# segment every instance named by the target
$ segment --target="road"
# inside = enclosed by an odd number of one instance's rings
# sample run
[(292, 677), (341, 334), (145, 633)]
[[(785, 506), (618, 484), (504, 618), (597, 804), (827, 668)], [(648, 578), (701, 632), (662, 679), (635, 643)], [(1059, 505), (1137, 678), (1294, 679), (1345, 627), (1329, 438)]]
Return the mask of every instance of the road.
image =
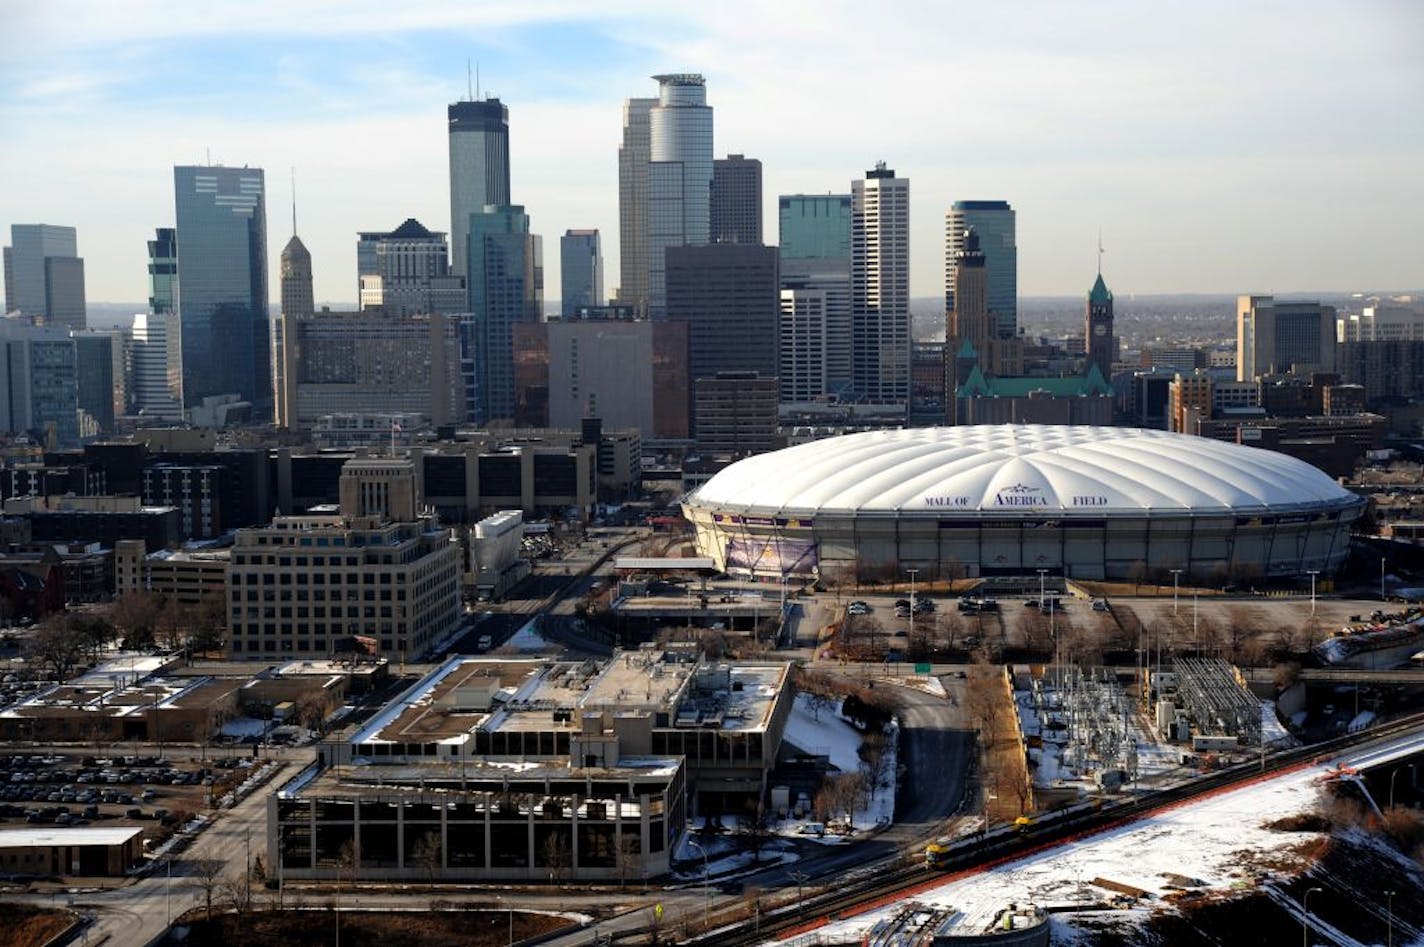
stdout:
[(87, 937), (96, 941), (105, 936), (112, 947), (145, 947), (166, 931), (170, 920), (204, 899), (197, 886), (195, 866), (200, 859), (219, 859), (229, 866), (232, 879), (241, 879), (246, 856), (265, 855), (266, 802), (272, 786), (311, 761), (313, 751), (309, 749), (285, 750), (286, 761), (282, 769), (267, 783), (230, 810), (223, 810), (215, 822), (200, 834), (192, 845), (171, 862), (171, 875), (160, 865), (153, 873), (126, 886), (100, 893), (74, 895), (74, 908), (95, 911), (95, 922)]

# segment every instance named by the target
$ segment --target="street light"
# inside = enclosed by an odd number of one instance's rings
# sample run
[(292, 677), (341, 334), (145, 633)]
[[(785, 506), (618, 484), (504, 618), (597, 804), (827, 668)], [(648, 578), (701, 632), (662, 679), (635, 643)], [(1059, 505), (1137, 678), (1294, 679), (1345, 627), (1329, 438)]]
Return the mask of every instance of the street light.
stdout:
[(704, 922), (703, 927), (704, 933), (709, 926), (710, 910), (710, 876), (707, 853), (704, 846), (689, 837), (688, 844), (696, 849), (701, 853), (704, 863)]
[(1309, 898), (1311, 894), (1323, 892), (1323, 889), (1319, 887), (1311, 887), (1306, 892), (1303, 899), (1304, 914), (1303, 921), (1303, 942), (1304, 947), (1309, 947), (1310, 910), (1309, 909)]
[(1045, 578), (1048, 571), (1046, 568), (1037, 568), (1040, 580), (1040, 593), (1038, 605), (1042, 608), (1046, 594), (1045, 583)]
[(1386, 557), (1381, 556), (1380, 598), (1383, 603), (1385, 599), (1386, 561)]
[(1392, 902), (1396, 892), (1393, 890), (1383, 891), (1387, 898), (1387, 947), (1393, 947), (1393, 940), (1392, 936), (1393, 928)]
[(1320, 570), (1306, 570), (1311, 579), (1311, 616), (1315, 618), (1316, 612), (1316, 580)]
[[(1401, 768), (1407, 768), (1404, 766), (1397, 766), (1391, 771), (1389, 797), (1389, 808), (1393, 809), (1395, 805), (1395, 780)], [(1415, 769), (1415, 764), (1411, 763), (1406, 766), (1413, 773)]]
[(908, 641), (912, 648), (915, 640), (914, 633), (914, 619), (916, 602), (915, 599), (915, 580), (919, 569), (915, 568), (909, 568), (906, 571), (910, 578), (910, 599)]
[(1174, 590), (1173, 599), (1174, 609), (1173, 613), (1175, 618), (1178, 614), (1178, 601), (1179, 577), (1183, 571), (1181, 568), (1169, 570), (1173, 576), (1173, 586)]

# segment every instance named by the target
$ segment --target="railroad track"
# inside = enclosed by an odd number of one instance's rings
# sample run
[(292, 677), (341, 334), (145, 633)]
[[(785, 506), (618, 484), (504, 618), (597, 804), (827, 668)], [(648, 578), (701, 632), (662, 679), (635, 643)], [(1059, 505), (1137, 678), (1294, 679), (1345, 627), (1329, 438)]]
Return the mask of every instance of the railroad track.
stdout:
[(948, 865), (944, 869), (930, 870), (922, 862), (886, 866), (884, 861), (857, 870), (853, 875), (834, 879), (834, 888), (821, 890), (799, 902), (761, 914), (758, 931), (749, 930), (750, 922), (739, 922), (711, 930), (690, 939), (689, 943), (726, 945), (730, 947), (760, 943), (778, 934), (782, 939), (812, 932), (841, 915), (870, 911), (971, 873), (1055, 846), (1072, 839), (1097, 834), (1198, 798), (1269, 778), (1309, 764), (1323, 756), (1384, 742), (1424, 727), (1424, 713), (1410, 715), (1370, 729), (1266, 756), (1263, 760), (1244, 763), (1142, 797), (1110, 805), (1069, 808), (1057, 817), (1052, 813), (1040, 818), (1027, 836), (1008, 828), (986, 837), (968, 837), (954, 843)]

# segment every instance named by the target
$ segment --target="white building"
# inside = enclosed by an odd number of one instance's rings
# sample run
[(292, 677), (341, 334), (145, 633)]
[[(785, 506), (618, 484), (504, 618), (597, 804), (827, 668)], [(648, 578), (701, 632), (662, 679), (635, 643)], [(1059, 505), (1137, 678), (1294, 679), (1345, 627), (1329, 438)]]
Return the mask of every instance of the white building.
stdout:
[(1243, 295), (1238, 298), (1237, 317), (1237, 380), (1250, 381), (1265, 375), (1292, 372), (1333, 371), (1336, 363), (1336, 309), (1312, 301), (1279, 301), (1270, 296)]
[(1340, 342), (1405, 340), (1410, 341), (1424, 340), (1424, 306), (1376, 305), (1364, 307), (1360, 313), (1352, 313), (1348, 317), (1337, 320), (1337, 337)]
[(176, 374), (169, 371), (170, 339), (178, 336), (178, 317), (176, 312), (140, 313), (133, 316), (131, 352), (133, 411), (146, 417), (168, 420), (182, 420), (181, 401), (170, 386)]
[(882, 162), (852, 184), (852, 244), (851, 299), (853, 349), (853, 384), (856, 394), (870, 403), (908, 405), (910, 389), (909, 242), (909, 179), (896, 177)]

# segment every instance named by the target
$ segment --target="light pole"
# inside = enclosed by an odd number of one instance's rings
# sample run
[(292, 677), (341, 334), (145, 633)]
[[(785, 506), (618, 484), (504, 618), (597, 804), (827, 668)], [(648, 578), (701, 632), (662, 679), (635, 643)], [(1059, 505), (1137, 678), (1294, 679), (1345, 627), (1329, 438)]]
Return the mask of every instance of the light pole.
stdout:
[(1304, 947), (1309, 947), (1309, 935), (1310, 921), (1309, 900), (1310, 894), (1323, 892), (1323, 889), (1319, 887), (1311, 887), (1306, 892), (1303, 899), (1304, 914), (1303, 923), (1303, 942)]
[(1382, 602), (1385, 600), (1386, 564), (1386, 558), (1382, 556), (1381, 561), (1380, 586), (1380, 598)]
[(1311, 612), (1312, 619), (1316, 614), (1316, 580), (1320, 570), (1307, 570), (1307, 574), (1311, 577)]
[(172, 855), (170, 854), (166, 859), (166, 874), (165, 891), (166, 913), (166, 927), (171, 927), (172, 923), (171, 914), (171, 881)]
[(1192, 616), (1194, 645), (1200, 658), (1201, 653), (1201, 648), (1198, 627), (1198, 600), (1199, 590), (1193, 588)]
[(1044, 568), (1037, 569), (1040, 580), (1040, 593), (1038, 605), (1042, 608), (1046, 594), (1045, 582), (1046, 574), (1048, 570)]
[(1174, 619), (1178, 614), (1178, 603), (1179, 579), (1183, 569), (1172, 569), (1170, 571), (1173, 576), (1173, 599), (1174, 611), (1173, 609)]
[(1409, 769), (1412, 774), (1415, 769), (1415, 764), (1411, 763), (1406, 766), (1397, 766), (1392, 770), (1390, 779), (1389, 800), (1389, 808), (1393, 809), (1395, 805), (1395, 780), (1400, 769), (1405, 768)]
[(916, 601), (915, 600), (915, 582), (917, 574), (919, 570), (915, 568), (906, 569), (906, 571), (910, 578), (910, 599), (908, 640), (910, 647), (914, 647), (915, 638), (914, 635), (914, 621)]
[(703, 928), (704, 932), (708, 929), (710, 914), (710, 876), (707, 852), (701, 844), (689, 838), (687, 843), (699, 851), (703, 858), (704, 864), (704, 921)]
[(1392, 905), (1393, 898), (1396, 892), (1393, 890), (1387, 890), (1383, 892), (1387, 898), (1387, 947), (1393, 947), (1392, 928), (1393, 928)]

